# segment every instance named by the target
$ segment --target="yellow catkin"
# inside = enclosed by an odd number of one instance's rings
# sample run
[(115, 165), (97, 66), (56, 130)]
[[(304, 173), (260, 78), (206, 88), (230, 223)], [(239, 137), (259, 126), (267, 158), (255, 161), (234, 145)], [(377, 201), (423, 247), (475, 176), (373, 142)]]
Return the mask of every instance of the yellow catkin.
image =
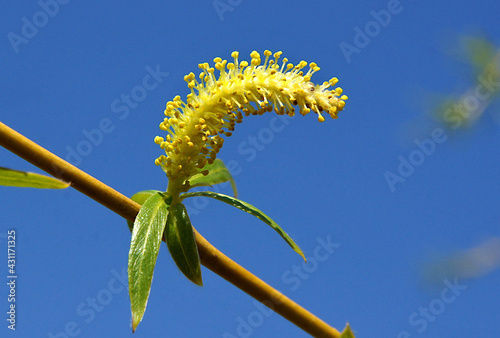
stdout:
[[(295, 66), (284, 57), (282, 64), (278, 64), (282, 52), (272, 53), (266, 49), (263, 64), (260, 54), (255, 51), (250, 54), (252, 61), (239, 61), (239, 54), (236, 50), (231, 55), (234, 61), (229, 63), (219, 57), (214, 58), (214, 68), (207, 63), (198, 64), (202, 71), (197, 80), (194, 72), (183, 77), (191, 91), (185, 102), (178, 95), (166, 105), (164, 121), (160, 125), (160, 129), (168, 132), (166, 138), (156, 136), (155, 141), (166, 153), (155, 160), (156, 164), (161, 166), (171, 180), (177, 180), (183, 183), (192, 175), (203, 172), (201, 168), (214, 161), (224, 141), (221, 135), (230, 136), (236, 123), (241, 123), (244, 115), (260, 115), (274, 110), (279, 115), (287, 114), (293, 116), (297, 107), (300, 114), (305, 115), (312, 111), (317, 114), (320, 122), (326, 121), (322, 114), (327, 114), (334, 118), (344, 108), (347, 97), (339, 87), (327, 90), (339, 81), (335, 77), (319, 86), (310, 81), (313, 74), (320, 69), (315, 62), (310, 62), (308, 71), (304, 74), (304, 69), (308, 63), (302, 60)], [(214, 73), (216, 69), (220, 73), (217, 79)]]

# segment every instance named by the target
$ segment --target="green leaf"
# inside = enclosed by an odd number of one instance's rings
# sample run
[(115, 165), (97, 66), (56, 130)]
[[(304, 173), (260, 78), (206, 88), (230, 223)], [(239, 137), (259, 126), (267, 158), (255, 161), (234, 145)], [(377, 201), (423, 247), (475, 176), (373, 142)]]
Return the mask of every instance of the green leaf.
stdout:
[(351, 329), (349, 324), (347, 324), (344, 330), (341, 334), (340, 338), (355, 338), (355, 337)]
[[(210, 186), (230, 181), (233, 191), (235, 197), (237, 197), (237, 191), (234, 179), (229, 171), (226, 167), (222, 160), (216, 159), (212, 164), (208, 164), (203, 167), (200, 172), (192, 176), (188, 179), (190, 183), (190, 187), (206, 186)], [(204, 171), (208, 171), (208, 175), (203, 175), (202, 172), (206, 172)]]
[(135, 331), (143, 316), (145, 311), (150, 291), (154, 268), (159, 250), (172, 198), (164, 193), (157, 192), (152, 194), (144, 203), (135, 220), (133, 227), (131, 243), (128, 262), (128, 274), (129, 290), (131, 302), (132, 318), (132, 330)]
[(475, 68), (477, 75), (484, 71), (486, 67), (490, 64), (495, 62), (495, 56), (497, 52), (497, 49), (494, 44), (490, 41), (483, 37), (466, 37), (462, 39), (468, 57), (470, 61)]
[(201, 196), (210, 197), (224, 202), (229, 204), (250, 214), (258, 218), (273, 228), (277, 232), (278, 232), (283, 239), (306, 261), (305, 257), (301, 250), (289, 236), (285, 233), (281, 227), (268, 216), (258, 209), (250, 204), (235, 198), (226, 195), (208, 191), (202, 191), (198, 192), (194, 192), (182, 194), (180, 198), (186, 198), (190, 197)]
[(177, 266), (184, 275), (191, 281), (196, 284), (201, 286), (203, 285), (202, 280), (199, 254), (192, 226), (184, 204), (179, 203), (171, 206), (167, 221), (167, 231), (165, 231), (165, 240), (169, 250)]
[(28, 172), (19, 171), (6, 168), (0, 167), (0, 185), (6, 186), (27, 187), (45, 189), (60, 189), (69, 187), (69, 184), (52, 177), (47, 176), (39, 174)]
[[(145, 190), (135, 193), (131, 198), (132, 200), (141, 205), (143, 205), (146, 200), (153, 194), (161, 191), (153, 190)], [(127, 223), (130, 230), (132, 232), (134, 223), (128, 220), (127, 219)]]

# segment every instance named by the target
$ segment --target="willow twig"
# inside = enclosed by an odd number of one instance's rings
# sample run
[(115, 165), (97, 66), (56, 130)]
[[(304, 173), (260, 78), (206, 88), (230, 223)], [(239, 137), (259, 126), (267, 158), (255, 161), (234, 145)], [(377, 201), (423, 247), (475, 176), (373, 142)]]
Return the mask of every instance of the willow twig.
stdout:
[[(340, 332), (239, 265), (217, 249), (195, 230), (196, 239), (202, 264), (217, 274), (313, 336), (318, 337), (340, 337)], [(69, 183), (74, 188), (126, 219), (133, 222), (141, 206), (127, 197), (62, 159), (0, 122), (0, 145), (55, 177)]]

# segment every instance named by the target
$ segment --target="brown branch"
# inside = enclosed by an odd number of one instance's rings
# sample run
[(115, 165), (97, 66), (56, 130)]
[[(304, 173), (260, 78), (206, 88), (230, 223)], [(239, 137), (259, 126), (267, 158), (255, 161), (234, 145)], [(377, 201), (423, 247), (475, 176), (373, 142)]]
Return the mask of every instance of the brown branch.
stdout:
[[(287, 319), (315, 337), (340, 337), (340, 332), (326, 323), (236, 263), (217, 249), (195, 230), (196, 238), (201, 260), (203, 265)], [(133, 221), (140, 209), (140, 205), (108, 186), (28, 139), (22, 135), (0, 122), (0, 145), (57, 178), (69, 183), (73, 187), (126, 219)]]

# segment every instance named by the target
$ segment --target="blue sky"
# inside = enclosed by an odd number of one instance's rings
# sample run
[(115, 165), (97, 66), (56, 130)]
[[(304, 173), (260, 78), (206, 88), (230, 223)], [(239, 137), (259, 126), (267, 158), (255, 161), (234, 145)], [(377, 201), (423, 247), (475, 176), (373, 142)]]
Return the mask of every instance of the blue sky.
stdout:
[[(314, 115), (278, 121), (273, 114), (246, 118), (224, 145), (219, 157), (232, 164), (240, 198), (268, 212), (294, 239), (307, 256), (314, 258), (304, 270), (300, 257), (267, 226), (247, 214), (216, 201), (194, 200), (187, 202), (193, 225), (211, 242), (230, 257), (340, 330), (348, 321), (359, 337), (499, 337), (499, 269), (476, 279), (456, 279), (452, 274), (432, 284), (423, 281), (423, 268), (435, 258), (477, 246), (500, 233), (499, 192), (499, 104), (494, 100), (474, 126), (466, 131), (448, 129), (431, 117), (436, 98), (462, 94), (475, 83), (472, 67), (457, 56), (461, 36), (483, 34), (499, 47), (498, 22), (499, 4), (493, 2), (369, 1), (348, 2), (232, 1), (117, 2), (43, 1), (2, 2), (0, 13), (0, 120), (83, 170), (128, 196), (142, 189), (166, 189), (167, 177), (153, 162), (162, 151), (154, 142), (167, 100), (189, 94), (182, 77), (217, 56), (228, 58), (234, 49), (247, 61), (251, 51), (280, 50), (291, 62), (316, 61), (322, 70), (312, 77), (317, 84), (336, 76), (349, 99), (338, 119), (319, 123)], [(131, 337), (129, 296), (123, 283), (130, 238), (125, 220), (73, 189), (54, 191), (0, 187), (0, 252), (6, 252), (6, 232), (15, 228), (17, 235), (17, 324), (15, 333), (7, 328), (8, 285), (0, 286), (0, 308), (4, 310), (1, 336), (36, 337)], [(171, 337), (307, 337), (305, 333), (279, 316), (257, 307), (252, 298), (203, 267), (204, 288), (192, 284), (178, 272), (164, 244), (158, 258), (147, 312), (134, 337), (166, 336)], [(1, 147), (0, 166), (41, 172)], [(397, 168), (410, 159), (417, 164), (402, 177)], [(387, 171), (404, 179), (388, 184)], [(1, 271), (7, 282), (6, 256)], [(417, 142), (428, 151), (422, 157)], [(321, 243), (334, 243), (319, 252)], [(229, 194), (229, 186), (217, 190)]]

